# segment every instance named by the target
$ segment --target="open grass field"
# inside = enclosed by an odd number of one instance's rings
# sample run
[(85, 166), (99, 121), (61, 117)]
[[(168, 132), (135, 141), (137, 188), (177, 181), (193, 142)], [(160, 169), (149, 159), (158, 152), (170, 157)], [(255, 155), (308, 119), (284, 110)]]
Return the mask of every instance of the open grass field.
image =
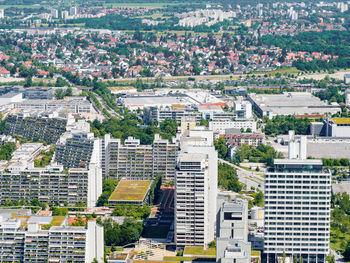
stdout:
[(252, 74), (265, 74), (269, 75), (274, 76), (278, 73), (282, 74), (280, 75), (289, 74), (296, 74), (302, 71), (299, 70), (295, 67), (284, 67), (275, 70), (266, 72), (260, 71), (252, 72)]
[(109, 201), (143, 201), (149, 189), (152, 182), (148, 180), (121, 180), (111, 195), (109, 199)]
[(210, 248), (207, 250), (203, 250), (205, 249), (201, 246), (186, 246), (184, 250), (184, 255), (192, 255), (209, 256), (215, 256), (216, 254), (216, 249), (214, 248)]

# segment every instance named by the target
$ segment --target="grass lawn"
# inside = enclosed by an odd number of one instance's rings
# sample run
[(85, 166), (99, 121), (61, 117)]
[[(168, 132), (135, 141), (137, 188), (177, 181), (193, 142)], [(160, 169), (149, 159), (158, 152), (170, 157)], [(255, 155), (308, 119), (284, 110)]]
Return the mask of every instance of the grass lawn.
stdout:
[(271, 71), (266, 71), (268, 72), (260, 71), (252, 72), (252, 74), (268, 74), (266, 75), (272, 74), (270, 75), (274, 76), (278, 73), (282, 74), (280, 75), (287, 74), (296, 74), (302, 71), (299, 70), (295, 67), (284, 67)]
[(170, 256), (166, 256), (162, 259), (165, 261), (178, 261), (176, 262), (185, 261), (191, 261), (195, 259), (194, 257), (189, 257), (173, 256), (174, 257)]
[(184, 250), (184, 255), (198, 255), (211, 256), (215, 256), (216, 254), (216, 249), (214, 248), (210, 248), (207, 250), (203, 250), (205, 249), (201, 246), (186, 246)]
[(65, 219), (67, 217), (63, 216), (54, 216), (53, 219), (50, 224), (53, 226), (60, 226)]
[(121, 180), (111, 195), (109, 199), (109, 201), (143, 201), (149, 189), (152, 182), (148, 180)]
[(169, 231), (170, 227), (169, 225), (160, 225), (156, 226), (150, 226), (144, 227), (142, 235), (142, 237), (149, 238), (166, 238)]

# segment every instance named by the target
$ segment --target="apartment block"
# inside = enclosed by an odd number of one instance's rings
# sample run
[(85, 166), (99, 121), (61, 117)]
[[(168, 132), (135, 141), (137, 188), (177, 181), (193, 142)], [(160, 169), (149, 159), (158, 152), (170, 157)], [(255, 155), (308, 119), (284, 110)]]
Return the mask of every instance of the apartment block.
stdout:
[(251, 263), (251, 245), (248, 241), (248, 201), (240, 199), (230, 201), (225, 197), (218, 198), (218, 199), (219, 211), (217, 217), (216, 239), (217, 245), (217, 251), (216, 255), (217, 259), (217, 263)]
[(46, 202), (50, 204), (63, 203), (67, 202), (70, 206), (79, 202), (83, 202), (89, 207), (95, 206), (97, 200), (102, 191), (102, 172), (98, 162), (93, 158), (88, 168), (78, 168), (64, 169), (63, 165), (52, 164), (45, 167), (34, 167), (34, 160), (44, 148), (42, 144), (38, 143), (26, 143), (15, 151), (12, 158), (9, 162), (5, 161), (0, 164), (0, 203), (3, 204), (8, 201), (13, 202), (24, 200), (28, 202), (37, 199), (41, 202)]
[(60, 118), (28, 117), (26, 118), (21, 116), (13, 115), (9, 115), (6, 119), (4, 134), (14, 136), (18, 136), (24, 139), (31, 141), (36, 141), (41, 140), (45, 141), (50, 144), (55, 144), (61, 135), (66, 129), (67, 119)]
[(214, 234), (216, 214), (217, 178), (217, 164), (218, 158), (213, 143), (213, 132), (203, 127), (197, 127), (193, 130), (186, 130), (179, 137), (181, 150), (178, 156), (175, 180), (175, 195), (174, 199), (175, 205), (175, 225), (174, 230), (176, 247), (182, 247), (192, 245), (205, 246), (214, 239)]
[(102, 162), (104, 165), (104, 176), (109, 177), (133, 179), (150, 179), (154, 178), (158, 175), (162, 175), (165, 180), (174, 180), (176, 159), (178, 150), (178, 145), (174, 141), (170, 142), (164, 139), (161, 139), (159, 135), (155, 135), (154, 141), (152, 145), (141, 145), (140, 140), (129, 137), (123, 144), (120, 139), (111, 139), (110, 135), (106, 135), (102, 144)]
[[(68, 218), (64, 218), (61, 223), (61, 218), (57, 218), (49, 216), (39, 216), (31, 215), (26, 212), (24, 217), (22, 212), (15, 210), (14, 211), (8, 210), (4, 213), (0, 211), (0, 262), (71, 262), (78, 263), (91, 262), (96, 258), (99, 262), (103, 262), (104, 249), (103, 232), (103, 227), (98, 225), (95, 221), (88, 221), (87, 227), (68, 226)], [(50, 225), (59, 221), (59, 226), (52, 226)], [(51, 226), (45, 229), (40, 225)]]
[(89, 207), (95, 206), (97, 200), (102, 191), (102, 178), (99, 169), (91, 166), (90, 169), (74, 169), (64, 170), (62, 166), (58, 165), (56, 166), (48, 166), (44, 168), (29, 168), (19, 169), (18, 165), (16, 170), (1, 169), (0, 174), (0, 195), (1, 199), (0, 203), (4, 204), (7, 201), (14, 202), (22, 200), (29, 202), (37, 198), (41, 202), (46, 202), (50, 204), (63, 203), (67, 202), (70, 206), (82, 201)]
[(305, 136), (296, 137), (292, 130), (289, 134), (289, 159), (275, 159), (273, 167), (269, 168), (265, 176), (265, 238), (264, 251), (267, 262), (279, 262), (284, 251), (291, 262), (295, 256), (303, 258), (303, 262), (324, 262), (329, 253), (330, 231), (330, 210), (331, 188), (331, 172), (322, 167), (322, 160), (312, 159), (306, 159), (306, 140)]
[[(89, 167), (89, 166), (93, 153), (96, 154), (100, 151), (98, 150), (99, 146), (99, 139), (95, 138), (93, 133), (80, 132), (72, 134), (72, 138), (63, 139), (59, 141), (56, 146), (55, 153), (55, 162), (62, 164), (66, 168), (85, 168)], [(96, 153), (94, 153), (94, 148), (95, 150)]]

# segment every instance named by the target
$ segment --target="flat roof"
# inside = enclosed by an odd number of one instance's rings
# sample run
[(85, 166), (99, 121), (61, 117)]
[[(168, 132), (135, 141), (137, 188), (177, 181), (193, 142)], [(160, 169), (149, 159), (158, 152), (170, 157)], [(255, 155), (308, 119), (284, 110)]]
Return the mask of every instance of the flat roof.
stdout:
[(331, 118), (330, 120), (334, 122), (336, 124), (350, 124), (350, 118)]
[(339, 184), (332, 184), (332, 189), (333, 193), (341, 193), (345, 192), (349, 194), (350, 194), (350, 182), (348, 181), (344, 182), (343, 182)]
[(147, 194), (152, 182), (153, 181), (147, 180), (126, 180), (122, 179), (117, 186), (114, 191), (109, 198), (108, 201), (138, 201), (142, 202)]
[(304, 160), (300, 159), (274, 159), (274, 164), (297, 164), (314, 165), (321, 165), (323, 164), (322, 160), (318, 159), (308, 159)]
[(340, 105), (329, 105), (324, 102), (310, 93), (306, 92), (286, 92), (282, 94), (249, 94), (250, 99), (254, 101), (254, 103), (258, 105), (261, 110), (273, 112), (279, 115), (288, 115), (293, 114), (297, 115), (314, 114), (323, 114), (327, 112), (335, 113), (340, 110)]

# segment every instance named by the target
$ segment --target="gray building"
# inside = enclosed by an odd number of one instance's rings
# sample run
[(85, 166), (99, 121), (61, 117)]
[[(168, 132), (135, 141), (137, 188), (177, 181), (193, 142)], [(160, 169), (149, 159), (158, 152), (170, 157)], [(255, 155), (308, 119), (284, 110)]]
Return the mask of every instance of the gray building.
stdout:
[(217, 217), (217, 228), (216, 232), (217, 240), (217, 248), (216, 259), (217, 263), (251, 263), (251, 245), (248, 241), (248, 203), (246, 200), (238, 199), (231, 201), (226, 200), (222, 202), (222, 198), (218, 198), (218, 205), (220, 205), (219, 211)]

